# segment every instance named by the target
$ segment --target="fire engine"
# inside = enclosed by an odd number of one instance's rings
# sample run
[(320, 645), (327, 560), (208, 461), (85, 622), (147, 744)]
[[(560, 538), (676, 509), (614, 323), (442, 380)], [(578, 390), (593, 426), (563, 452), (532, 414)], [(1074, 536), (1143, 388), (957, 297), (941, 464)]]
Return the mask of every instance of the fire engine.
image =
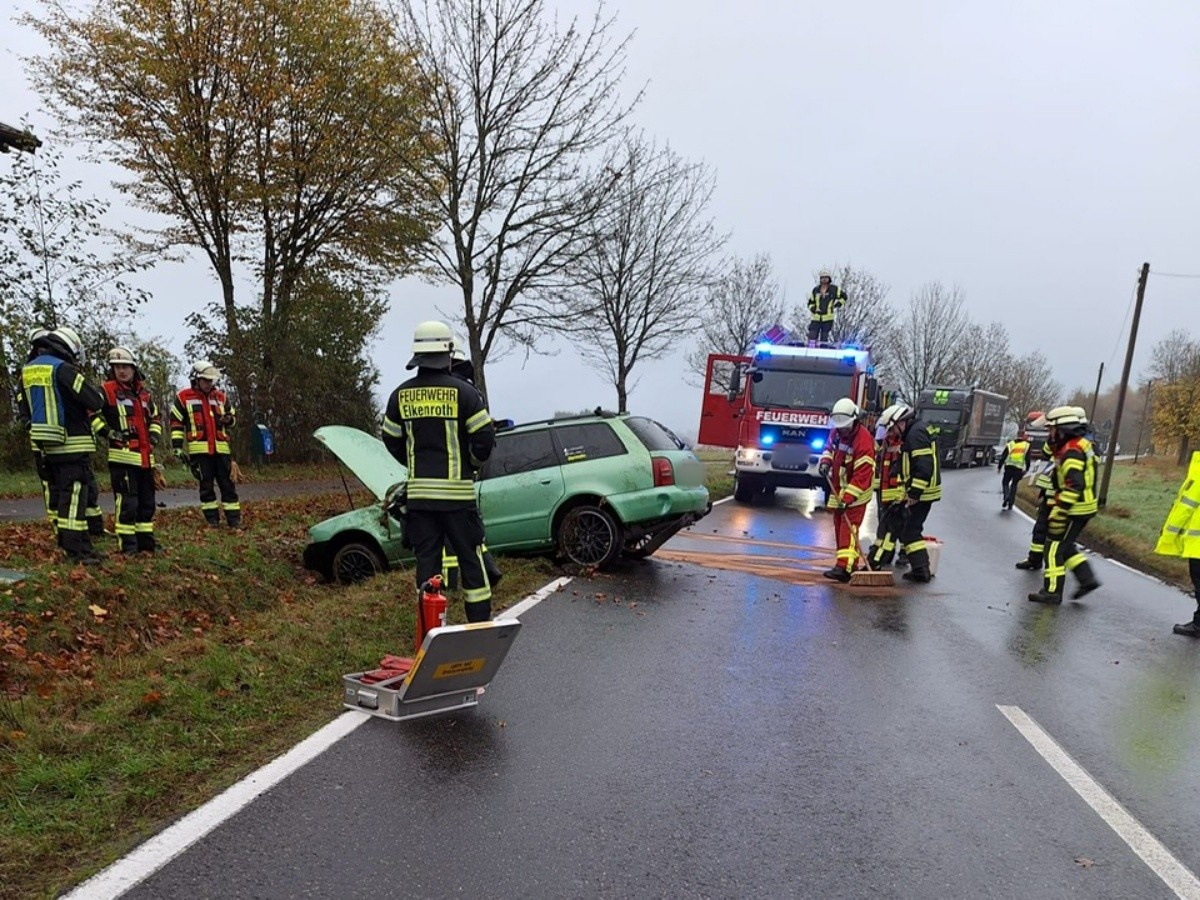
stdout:
[(811, 346), (782, 340), (758, 342), (750, 355), (710, 354), (708, 360), (698, 440), (700, 444), (734, 448), (735, 500), (748, 504), (758, 494), (773, 494), (777, 487), (798, 488), (825, 487), (825, 482), (818, 473), (819, 458), (830, 436), (829, 413), (836, 400), (849, 396), (871, 416), (881, 412), (885, 398), (876, 379), (869, 348), (846, 345)]

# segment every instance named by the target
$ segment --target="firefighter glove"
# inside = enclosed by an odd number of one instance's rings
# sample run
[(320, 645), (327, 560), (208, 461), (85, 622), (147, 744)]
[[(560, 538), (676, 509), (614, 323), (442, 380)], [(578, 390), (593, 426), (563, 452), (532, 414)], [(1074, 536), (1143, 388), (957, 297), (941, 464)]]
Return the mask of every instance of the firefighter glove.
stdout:
[(818, 474), (821, 478), (828, 479), (831, 472), (831, 463), (828, 461), (822, 461), (818, 467)]
[(107, 440), (109, 444), (114, 446), (123, 445), (126, 441), (126, 437), (124, 432), (118, 429), (110, 429), (107, 433)]

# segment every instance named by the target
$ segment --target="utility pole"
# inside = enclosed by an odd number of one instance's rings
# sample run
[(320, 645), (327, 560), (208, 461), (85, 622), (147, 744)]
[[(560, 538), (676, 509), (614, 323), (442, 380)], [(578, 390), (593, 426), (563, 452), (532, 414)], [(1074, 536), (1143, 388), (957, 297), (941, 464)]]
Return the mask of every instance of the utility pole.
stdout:
[(1140, 418), (1137, 442), (1135, 449), (1134, 463), (1137, 464), (1139, 457), (1144, 427), (1150, 405), (1150, 399), (1154, 383), (1154, 379), (1150, 379), (1147, 384), (1146, 393), (1142, 414)]
[(1112, 432), (1109, 439), (1104, 470), (1097, 502), (1101, 508), (1106, 506), (1108, 492), (1126, 394), (1136, 343), (1136, 339), (1149, 271), (1150, 264), (1146, 262), (1142, 267), (1138, 283), (1135, 308), (1131, 326), (1131, 330), (1117, 400), (1117, 404)]
[(1094, 422), (1095, 418), (1099, 392), (1104, 369), (1104, 363), (1100, 362), (1099, 371), (1093, 396), (1091, 406), (1089, 417), (1089, 422)]

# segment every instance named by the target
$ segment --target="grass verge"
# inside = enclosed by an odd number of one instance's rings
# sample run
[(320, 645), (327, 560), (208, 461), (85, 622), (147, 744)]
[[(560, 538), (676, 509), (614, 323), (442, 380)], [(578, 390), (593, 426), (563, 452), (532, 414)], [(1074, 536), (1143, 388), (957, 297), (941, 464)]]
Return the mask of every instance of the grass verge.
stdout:
[[(373, 665), (385, 652), (408, 652), (413, 642), (415, 601), (410, 571), (396, 571), (351, 588), (322, 584), (299, 566), (308, 524), (345, 509), (344, 497), (307, 497), (249, 504), (242, 532), (202, 528), (197, 509), (160, 513), (155, 522), (165, 552), (155, 557), (113, 558), (97, 569), (61, 565), (49, 531), (41, 522), (0, 527), (0, 554), (8, 566), (30, 572), (26, 581), (0, 591), (0, 896), (50, 896), (94, 873), (173, 820), (281, 753), (341, 712), (338, 680), (344, 672)], [(545, 559), (504, 559), (505, 579), (496, 592), (496, 609), (510, 605), (563, 572)], [(451, 621), (462, 621), (462, 603), (451, 603)]]

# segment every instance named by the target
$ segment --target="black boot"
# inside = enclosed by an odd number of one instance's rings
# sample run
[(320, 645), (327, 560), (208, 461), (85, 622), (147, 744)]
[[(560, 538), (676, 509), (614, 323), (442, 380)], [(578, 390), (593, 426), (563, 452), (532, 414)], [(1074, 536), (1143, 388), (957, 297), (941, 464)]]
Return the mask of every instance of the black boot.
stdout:
[(1062, 593), (1053, 593), (1047, 592), (1044, 588), (1035, 593), (1028, 594), (1028, 601), (1054, 605), (1062, 604)]
[(150, 554), (154, 554), (157, 550), (155, 537), (153, 532), (139, 532), (136, 536), (138, 552)]
[(929, 583), (933, 577), (930, 569), (926, 566), (915, 566), (908, 571), (903, 573), (901, 577), (909, 581), (916, 583)]
[(1085, 561), (1075, 568), (1074, 572), (1079, 581), (1079, 585), (1073, 594), (1073, 599), (1080, 599), (1101, 586), (1101, 583), (1097, 580), (1089, 562)]
[(234, 529), (240, 529), (241, 525), (241, 516), (240, 511), (226, 511), (226, 522), (228, 527)]
[(1031, 557), (1015, 564), (1015, 568), (1025, 570), (1040, 571), (1042, 568), (1042, 562), (1041, 558), (1035, 559)]
[(210, 527), (219, 527), (220, 523), (219, 514), (217, 510), (209, 510), (205, 509), (203, 513), (206, 524)]
[(138, 543), (136, 535), (122, 535), (121, 542), (121, 553), (125, 555), (132, 555), (138, 552)]
[(468, 623), (484, 622), (489, 621), (491, 617), (490, 606), (490, 601), (478, 601), (464, 604), (466, 617)]
[(1200, 602), (1198, 602), (1198, 608), (1191, 621), (1186, 623), (1177, 624), (1173, 626), (1173, 633), (1191, 637), (1200, 638)]
[(839, 567), (835, 567), (828, 570), (823, 573), (823, 577), (842, 583), (848, 583), (851, 579), (851, 573), (845, 569)]

